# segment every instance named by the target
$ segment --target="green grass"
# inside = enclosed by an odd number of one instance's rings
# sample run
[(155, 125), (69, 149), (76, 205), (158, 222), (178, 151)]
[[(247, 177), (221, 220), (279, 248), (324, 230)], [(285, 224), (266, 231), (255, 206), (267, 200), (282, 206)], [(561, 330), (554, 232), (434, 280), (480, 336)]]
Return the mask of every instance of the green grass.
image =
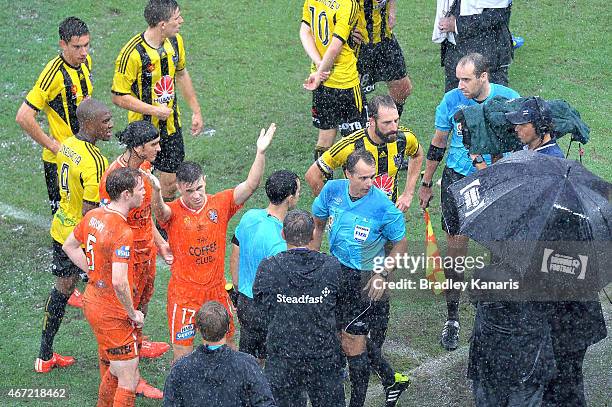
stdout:
[[(286, 167), (303, 175), (310, 162), (317, 131), (310, 125), (310, 94), (300, 88), (309, 64), (298, 39), (301, 3), (237, 0), (229, 2), (182, 1), (182, 13), (186, 21), (182, 29), (186, 44), (189, 69), (202, 106), (205, 124), (217, 130), (213, 138), (186, 138), (187, 157), (202, 163), (208, 176), (207, 188), (212, 193), (239, 183), (246, 175), (255, 151), (255, 141), (260, 128), (276, 121), (278, 133), (268, 154), (266, 173)], [(110, 0), (86, 4), (70, 0), (17, 2), (0, 1), (4, 12), (0, 17), (0, 30), (4, 40), (0, 50), (4, 79), (0, 87), (0, 135), (2, 179), (0, 186), (0, 202), (43, 216), (48, 216), (39, 147), (23, 136), (14, 121), (15, 112), (46, 62), (56, 54), (58, 22), (68, 15), (78, 15), (87, 22), (92, 33), (91, 49), (94, 65), (94, 96), (110, 105), (110, 89), (114, 59), (126, 40), (143, 28), (142, 2)], [(586, 147), (585, 166), (605, 179), (611, 180), (612, 150), (608, 128), (612, 107), (609, 76), (610, 62), (607, 1), (528, 0), (514, 3), (511, 31), (526, 38), (526, 44), (517, 51), (510, 73), (511, 86), (522, 94), (564, 99), (577, 108), (591, 128), (591, 142)], [(0, 359), (4, 367), (0, 387), (68, 387), (71, 399), (63, 405), (91, 405), (97, 395), (96, 343), (80, 311), (69, 308), (56, 341), (56, 350), (78, 357), (78, 365), (42, 376), (34, 374), (32, 364), (38, 351), (42, 308), (53, 279), (49, 271), (50, 241), (47, 230), (2, 215), (0, 225), (0, 306), (1, 328)], [(423, 0), (399, 3), (397, 32), (415, 89), (406, 105), (403, 123), (413, 129), (425, 147), (433, 132), (433, 112), (443, 93), (443, 71), (439, 64), (439, 47), (431, 42), (433, 3)], [(444, 355), (438, 344), (438, 334), (445, 317), (444, 300), (427, 292), (408, 291), (394, 295), (389, 339), (416, 350), (417, 357), (389, 353), (397, 369), (414, 369), (426, 359)], [(165, 288), (169, 271), (161, 268), (145, 331), (158, 340), (168, 338), (165, 317)], [(161, 387), (169, 367), (169, 356), (156, 361), (144, 361), (141, 368), (146, 378)], [(407, 216), (408, 239), (418, 245), (425, 239), (422, 217), (415, 201)], [(404, 405), (435, 405), (435, 387), (419, 387), (403, 399)], [(471, 329), (472, 310), (466, 298), (462, 304), (462, 344), (466, 345)], [(111, 161), (122, 150), (115, 140), (99, 145)], [(260, 189), (248, 203), (247, 208), (265, 206), (265, 195)], [(113, 106), (116, 130), (125, 127), (126, 113)], [(443, 235), (439, 226), (439, 209), (430, 210), (439, 241)], [(462, 406), (469, 403), (464, 382), (457, 398)], [(299, 207), (309, 208), (313, 198), (305, 190)], [(189, 127), (190, 111), (182, 104), (184, 126)], [(603, 395), (593, 400), (593, 405), (603, 405)], [(138, 400), (138, 405), (160, 405), (154, 402)], [(10, 400), (1, 399), (0, 405), (14, 405)], [(236, 226), (239, 216), (231, 222), (230, 231)], [(380, 84), (377, 93), (386, 91)]]

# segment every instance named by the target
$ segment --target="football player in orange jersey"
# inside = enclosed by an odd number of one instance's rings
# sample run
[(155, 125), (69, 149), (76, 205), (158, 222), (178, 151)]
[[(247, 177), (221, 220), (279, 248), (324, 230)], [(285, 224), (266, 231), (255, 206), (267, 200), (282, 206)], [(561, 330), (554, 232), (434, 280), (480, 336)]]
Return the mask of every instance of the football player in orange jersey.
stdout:
[[(275, 124), (271, 124), (267, 131), (262, 128), (258, 139), (256, 155), (246, 180), (235, 187), (212, 195), (206, 193), (206, 178), (198, 164), (191, 162), (183, 162), (177, 170), (177, 187), (181, 194), (180, 198), (167, 204), (162, 200), (159, 181), (150, 174), (150, 179), (154, 189), (152, 205), (156, 218), (168, 233), (168, 240), (174, 257), (168, 289), (167, 314), (175, 361), (193, 350), (193, 341), (196, 330), (194, 317), (197, 311), (206, 301), (217, 301), (224, 305), (231, 315), (230, 299), (225, 289), (224, 263), (225, 257), (227, 224), (232, 217), (257, 189), (261, 181), (265, 165), (265, 153), (271, 142), (276, 129)], [(234, 332), (233, 317), (227, 339), (232, 338)]]
[[(148, 181), (145, 185), (145, 197), (142, 204), (137, 208), (133, 208), (128, 215), (128, 222), (134, 233), (133, 261), (134, 265), (134, 276), (137, 289), (134, 300), (135, 305), (146, 317), (148, 309), (148, 304), (153, 294), (156, 269), (156, 255), (158, 250), (168, 265), (173, 261), (169, 246), (159, 233), (153, 221), (151, 213), (151, 188)], [(116, 134), (120, 142), (126, 145), (126, 151), (119, 156), (109, 167), (103, 176), (100, 183), (100, 199), (103, 204), (108, 204), (110, 198), (106, 190), (106, 178), (114, 169), (128, 167), (147, 171), (151, 169), (151, 165), (160, 150), (160, 140), (159, 131), (150, 123), (146, 121), (136, 121), (129, 124), (126, 129)], [(159, 357), (169, 350), (170, 346), (164, 342), (153, 342), (144, 337), (140, 346), (140, 358), (154, 358)], [(162, 391), (150, 385), (141, 376), (136, 393), (149, 398), (161, 399), (163, 395)], [(108, 360), (104, 359), (103, 352), (100, 352), (100, 373), (102, 378), (108, 368)]]
[[(119, 168), (108, 175), (107, 188), (111, 201), (109, 205), (89, 211), (64, 242), (63, 249), (75, 265), (88, 273), (89, 279), (84, 295), (84, 313), (96, 337), (98, 344), (110, 362), (110, 367), (101, 381), (97, 406), (134, 406), (135, 392), (139, 377), (138, 366), (138, 328), (142, 328), (144, 321), (144, 314), (134, 307), (133, 294), (136, 288), (133, 276), (133, 232), (127, 222), (128, 213), (142, 204), (145, 194), (144, 183), (139, 171), (132, 168)], [(80, 248), (85, 245), (85, 252)]]

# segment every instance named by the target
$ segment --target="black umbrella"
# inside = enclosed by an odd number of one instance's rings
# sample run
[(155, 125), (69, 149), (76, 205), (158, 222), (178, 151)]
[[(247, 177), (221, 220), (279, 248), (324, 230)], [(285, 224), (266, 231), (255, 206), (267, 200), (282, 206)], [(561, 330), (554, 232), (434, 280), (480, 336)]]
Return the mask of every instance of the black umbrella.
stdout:
[(596, 176), (574, 161), (557, 158), (529, 151), (520, 151), (499, 161), (494, 165), (473, 174), (451, 185), (449, 190), (455, 202), (460, 222), (460, 232), (487, 247), (495, 257), (510, 265), (529, 282), (540, 281), (548, 288), (572, 289), (576, 297), (597, 291), (612, 280), (612, 185)]

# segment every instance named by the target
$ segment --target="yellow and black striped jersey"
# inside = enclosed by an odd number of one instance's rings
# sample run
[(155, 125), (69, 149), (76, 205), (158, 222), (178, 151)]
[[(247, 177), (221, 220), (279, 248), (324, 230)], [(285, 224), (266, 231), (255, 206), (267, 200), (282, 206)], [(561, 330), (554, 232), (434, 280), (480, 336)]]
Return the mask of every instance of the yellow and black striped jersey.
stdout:
[[(323, 57), (334, 36), (343, 42), (342, 50), (335, 61), (328, 79), (322, 84), (327, 87), (342, 89), (353, 88), (359, 84), (359, 78), (356, 65), (356, 58), (354, 52), (348, 44), (351, 32), (356, 25), (359, 14), (359, 5), (356, 0), (306, 0), (303, 9), (302, 22), (308, 25), (314, 38), (318, 52)], [(315, 72), (316, 68), (312, 63), (311, 72)]]
[(159, 49), (154, 48), (148, 44), (144, 38), (144, 33), (140, 33), (132, 38), (122, 49), (116, 60), (112, 88), (112, 92), (119, 95), (129, 94), (150, 105), (157, 105), (166, 104), (173, 111), (166, 121), (160, 120), (154, 116), (143, 115), (132, 111), (128, 111), (128, 121), (148, 120), (159, 129), (161, 135), (173, 135), (180, 127), (180, 114), (176, 96), (176, 72), (183, 70), (186, 63), (184, 46), (182, 37), (178, 34), (172, 38), (166, 39)]
[[(76, 114), (77, 107), (84, 98), (91, 96), (93, 89), (91, 74), (92, 61), (89, 55), (84, 63), (77, 67), (70, 66), (60, 54), (48, 63), (39, 76), (34, 86), (27, 95), (25, 103), (37, 111), (45, 111), (49, 125), (49, 132), (51, 136), (61, 143), (69, 137), (78, 133), (79, 126)], [(45, 148), (42, 154), (43, 161), (55, 163), (55, 155), (49, 150)]]
[(99, 202), (99, 186), (100, 180), (108, 165), (108, 161), (95, 145), (75, 137), (70, 137), (64, 141), (60, 148), (56, 159), (61, 200), (59, 208), (53, 218), (50, 233), (54, 240), (62, 244), (82, 218), (83, 201)]
[(376, 162), (376, 177), (373, 183), (385, 193), (395, 203), (398, 193), (397, 181), (398, 169), (403, 157), (412, 157), (417, 154), (419, 147), (418, 141), (413, 132), (403, 127), (399, 127), (397, 135), (397, 140), (391, 143), (376, 144), (369, 137), (366, 129), (359, 130), (340, 140), (321, 155), (317, 161), (317, 165), (324, 174), (332, 176), (334, 170), (344, 165), (349, 155), (356, 149), (363, 148), (372, 153)]
[(392, 31), (388, 23), (388, 17), (390, 5), (390, 1), (386, 0), (359, 0), (361, 13), (360, 14), (357, 27), (364, 38), (364, 43), (378, 43), (385, 38), (391, 38), (392, 34)]

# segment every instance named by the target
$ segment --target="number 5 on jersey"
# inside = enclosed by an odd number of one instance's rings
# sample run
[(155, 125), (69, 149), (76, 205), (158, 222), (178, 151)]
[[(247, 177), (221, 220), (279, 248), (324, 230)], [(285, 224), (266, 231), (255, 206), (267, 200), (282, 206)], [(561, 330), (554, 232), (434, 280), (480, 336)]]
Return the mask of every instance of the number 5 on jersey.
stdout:
[(89, 271), (93, 271), (95, 267), (94, 264), (94, 248), (93, 246), (96, 242), (96, 238), (93, 234), (88, 234), (85, 253), (86, 255), (88, 265), (88, 269)]

